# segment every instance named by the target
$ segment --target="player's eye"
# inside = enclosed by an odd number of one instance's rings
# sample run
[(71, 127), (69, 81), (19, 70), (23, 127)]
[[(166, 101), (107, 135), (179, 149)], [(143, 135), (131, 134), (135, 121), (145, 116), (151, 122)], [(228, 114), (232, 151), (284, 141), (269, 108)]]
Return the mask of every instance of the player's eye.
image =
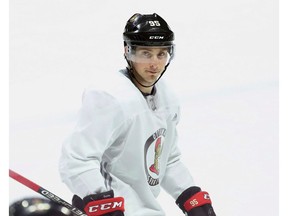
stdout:
[(158, 58), (162, 59), (167, 57), (167, 52), (163, 51), (158, 54)]
[(148, 51), (143, 51), (140, 53), (140, 57), (147, 58), (151, 58), (152, 56), (152, 54)]

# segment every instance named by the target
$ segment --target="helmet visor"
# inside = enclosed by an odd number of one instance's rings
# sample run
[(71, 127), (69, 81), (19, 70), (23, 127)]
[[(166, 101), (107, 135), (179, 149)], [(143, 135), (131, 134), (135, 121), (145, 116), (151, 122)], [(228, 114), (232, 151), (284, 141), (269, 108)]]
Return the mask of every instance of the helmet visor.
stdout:
[(173, 54), (173, 45), (165, 46), (139, 46), (131, 45), (133, 46), (128, 46), (128, 50), (126, 52), (126, 56), (128, 60), (137, 63), (151, 63), (155, 62), (160, 63), (165, 65), (169, 63), (172, 58)]

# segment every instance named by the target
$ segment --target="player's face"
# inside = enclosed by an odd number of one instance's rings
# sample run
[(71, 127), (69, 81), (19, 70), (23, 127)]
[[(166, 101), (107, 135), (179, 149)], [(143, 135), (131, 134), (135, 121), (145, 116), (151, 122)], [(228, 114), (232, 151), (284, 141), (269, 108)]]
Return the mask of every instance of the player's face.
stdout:
[(154, 83), (164, 70), (164, 69), (170, 58), (169, 51), (168, 53), (168, 48), (164, 47), (153, 47), (137, 46), (134, 53), (132, 58), (131, 59), (136, 78), (141, 84), (146, 85), (151, 85)]

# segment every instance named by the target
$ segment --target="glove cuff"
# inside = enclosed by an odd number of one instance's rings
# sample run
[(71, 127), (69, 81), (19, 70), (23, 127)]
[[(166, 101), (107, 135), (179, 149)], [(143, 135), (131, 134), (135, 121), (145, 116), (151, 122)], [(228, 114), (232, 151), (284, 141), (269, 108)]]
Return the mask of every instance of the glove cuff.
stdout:
[(211, 201), (208, 193), (204, 191), (202, 191), (197, 193), (187, 200), (184, 204), (184, 208), (186, 212), (188, 212), (192, 209), (197, 207), (202, 206), (206, 204), (211, 204)]
[(95, 216), (106, 215), (106, 214), (118, 211), (124, 212), (124, 198), (122, 197), (116, 197), (114, 198), (110, 198), (102, 199), (95, 201), (91, 201), (86, 205), (84, 209), (88, 216)]
[(208, 193), (204, 191), (201, 191), (201, 188), (193, 186), (187, 189), (180, 195), (176, 201), (176, 203), (184, 213), (190, 212), (193, 209), (197, 207), (203, 206), (207, 204), (210, 204), (211, 206), (211, 201)]
[(177, 198), (176, 203), (183, 212), (184, 213), (188, 212), (185, 210), (184, 203), (194, 195), (202, 190), (201, 189), (200, 187), (192, 186), (194, 187), (190, 187), (183, 192), (182, 191), (181, 195)]

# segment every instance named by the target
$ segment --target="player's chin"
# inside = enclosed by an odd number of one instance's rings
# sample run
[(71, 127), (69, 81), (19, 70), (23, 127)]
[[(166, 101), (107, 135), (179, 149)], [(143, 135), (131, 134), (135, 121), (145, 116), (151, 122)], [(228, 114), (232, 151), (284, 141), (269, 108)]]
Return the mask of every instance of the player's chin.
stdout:
[(147, 77), (145, 81), (148, 83), (151, 83), (152, 84), (156, 82), (159, 76), (160, 75), (156, 76), (151, 76)]

